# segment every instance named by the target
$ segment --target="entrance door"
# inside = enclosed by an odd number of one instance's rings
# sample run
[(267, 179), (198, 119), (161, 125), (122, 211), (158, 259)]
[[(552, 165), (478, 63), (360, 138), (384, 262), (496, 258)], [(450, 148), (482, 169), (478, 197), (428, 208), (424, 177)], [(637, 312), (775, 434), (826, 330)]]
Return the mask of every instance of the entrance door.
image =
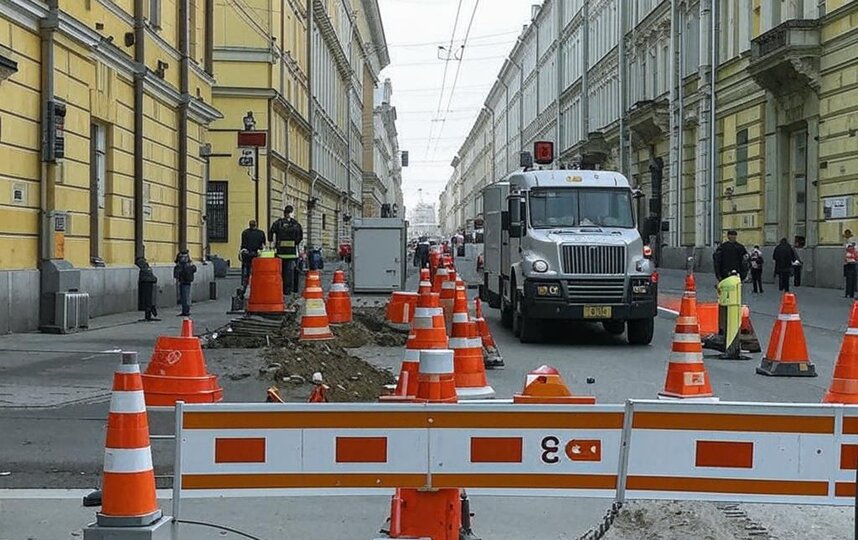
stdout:
[(795, 241), (801, 245), (806, 237), (808, 208), (807, 201), (808, 197), (807, 172), (807, 153), (808, 133), (805, 128), (791, 133), (789, 147), (790, 155), (789, 178), (789, 219), (788, 240)]

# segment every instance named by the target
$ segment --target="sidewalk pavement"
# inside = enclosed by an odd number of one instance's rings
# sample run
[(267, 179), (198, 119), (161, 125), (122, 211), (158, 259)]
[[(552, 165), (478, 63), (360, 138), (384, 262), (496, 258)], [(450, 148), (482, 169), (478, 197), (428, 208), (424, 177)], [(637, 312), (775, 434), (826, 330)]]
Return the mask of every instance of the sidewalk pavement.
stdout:
[[(853, 301), (844, 297), (844, 290), (812, 287), (791, 287), (797, 298), (801, 318), (804, 326), (842, 334), (847, 328), (849, 314)], [(782, 295), (777, 289), (777, 284), (764, 284), (765, 290), (763, 294), (754, 295), (750, 284), (744, 284), (742, 290), (742, 302), (749, 306), (752, 314), (764, 315), (768, 318), (776, 318), (779, 312)], [(659, 303), (661, 307), (675, 310), (683, 291), (686, 272), (682, 270), (659, 268)], [(695, 273), (698, 301), (717, 301), (716, 279), (713, 273)]]

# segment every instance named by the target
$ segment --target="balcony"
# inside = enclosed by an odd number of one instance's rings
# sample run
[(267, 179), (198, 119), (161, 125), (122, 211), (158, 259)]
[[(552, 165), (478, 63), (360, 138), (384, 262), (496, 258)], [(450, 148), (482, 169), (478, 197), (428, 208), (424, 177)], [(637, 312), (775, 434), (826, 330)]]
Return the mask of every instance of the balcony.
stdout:
[(751, 59), (748, 71), (752, 78), (763, 88), (778, 96), (784, 96), (794, 92), (819, 91), (819, 61), (822, 49), (820, 42), (820, 28), (818, 20), (789, 20), (752, 40)]
[(647, 146), (655, 144), (661, 139), (667, 136), (669, 132), (670, 119), (669, 102), (665, 99), (655, 101), (651, 100), (637, 101), (629, 110), (629, 125), (634, 135), (633, 141), (636, 147)]

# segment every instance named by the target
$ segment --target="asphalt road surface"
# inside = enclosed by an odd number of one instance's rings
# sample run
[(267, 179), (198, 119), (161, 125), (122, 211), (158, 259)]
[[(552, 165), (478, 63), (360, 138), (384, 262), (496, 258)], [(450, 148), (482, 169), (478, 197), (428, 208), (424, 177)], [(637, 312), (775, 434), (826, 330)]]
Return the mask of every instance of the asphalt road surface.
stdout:
[[(62, 392), (65, 385), (83, 388), (81, 395), (60, 396), (61, 407), (30, 409), (0, 406), (0, 539), (72, 539), (92, 517), (92, 510), (80, 508), (79, 491), (31, 493), (10, 488), (90, 488), (97, 485), (101, 467), (107, 402), (105, 393), (116, 358), (109, 355), (85, 355), (58, 351), (24, 359), (2, 352), (0, 376), (12, 374), (20, 379), (24, 369), (42, 375), (29, 378), (24, 392)], [(662, 387), (673, 330), (673, 317), (661, 316), (656, 320), (655, 337), (651, 346), (629, 346), (622, 337), (610, 336), (595, 325), (573, 325), (554, 328), (545, 344), (523, 345), (499, 324), (498, 311), (488, 309), (486, 315), (507, 367), (487, 374), (500, 399), (521, 390), (527, 371), (546, 363), (560, 369), (574, 394), (595, 395), (600, 403), (618, 403), (630, 398), (653, 399)], [(372, 538), (389, 511), (389, 499), (377, 496), (324, 498), (242, 499), (190, 501), (184, 507), (184, 518), (216, 521), (267, 538), (315, 538), (338, 539)], [(573, 499), (474, 497), (475, 528), (486, 539), (544, 538), (575, 538), (602, 517), (610, 501)], [(726, 361), (710, 358), (706, 361), (717, 396), (726, 401), (770, 401), (818, 403), (828, 385), (841, 338), (839, 331), (809, 326), (805, 329), (819, 375), (816, 379), (767, 378), (753, 374), (760, 355), (748, 361)], [(154, 338), (135, 326), (124, 329), (89, 332), (77, 341), (67, 340), (60, 347), (97, 351), (133, 346), (141, 351), (141, 359), (147, 359)], [(227, 401), (262, 401), (265, 383), (252, 378), (239, 381), (222, 378)], [(154, 445), (156, 472), (169, 473), (172, 460), (170, 443), (162, 442)], [(200, 527), (186, 526), (182, 538), (232, 538)], [(168, 415), (153, 416), (153, 433), (170, 433), (172, 422)], [(761, 315), (754, 322), (765, 344), (773, 319)], [(211, 307), (211, 327), (219, 317), (226, 322), (221, 307)], [(225, 359), (209, 357), (210, 370), (217, 372)], [(379, 363), (395, 363), (399, 353), (394, 351)], [(158, 485), (167, 488), (169, 479), (163, 478)], [(587, 385), (588, 376), (596, 381)]]

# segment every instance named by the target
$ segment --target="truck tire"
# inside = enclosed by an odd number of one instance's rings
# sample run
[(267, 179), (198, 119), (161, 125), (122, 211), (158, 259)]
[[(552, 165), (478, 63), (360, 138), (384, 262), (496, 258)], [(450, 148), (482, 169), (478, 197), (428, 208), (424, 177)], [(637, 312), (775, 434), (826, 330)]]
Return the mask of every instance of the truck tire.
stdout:
[(508, 328), (512, 328), (513, 322), (513, 312), (511, 307), (501, 300), (501, 323), (503, 327)]
[(627, 338), (630, 345), (649, 345), (653, 339), (654, 331), (654, 318), (648, 318), (644, 319), (630, 320), (627, 323)]
[(541, 337), (541, 332), (537, 321), (521, 311), (520, 307), (521, 302), (517, 295), (516, 305), (513, 311), (513, 334), (519, 338), (520, 342), (524, 344), (537, 342)]
[(625, 329), (625, 325), (624, 321), (620, 320), (612, 320), (610, 321), (603, 321), (602, 325), (606, 332), (612, 335), (620, 335), (624, 333)]

